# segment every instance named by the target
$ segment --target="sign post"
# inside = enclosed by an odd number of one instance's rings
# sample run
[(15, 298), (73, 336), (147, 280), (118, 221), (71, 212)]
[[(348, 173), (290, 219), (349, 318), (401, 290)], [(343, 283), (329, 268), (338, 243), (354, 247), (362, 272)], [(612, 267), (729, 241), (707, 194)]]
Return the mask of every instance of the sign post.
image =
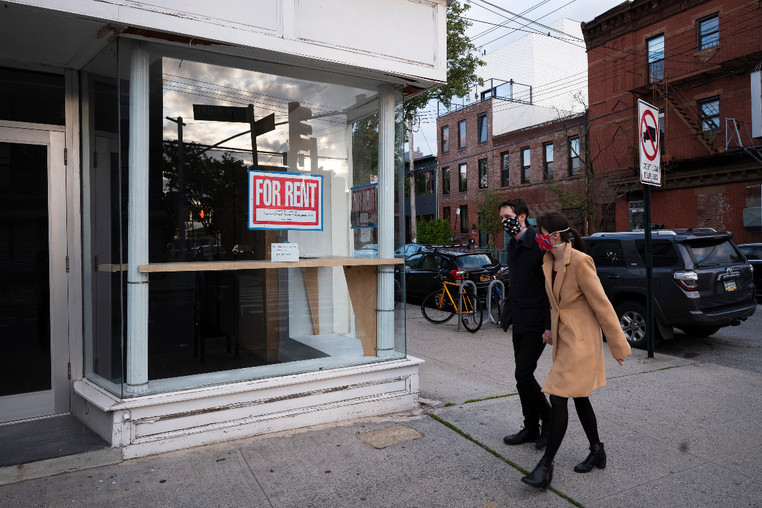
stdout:
[(654, 358), (654, 339), (655, 329), (652, 274), (653, 264), (651, 230), (651, 186), (661, 186), (660, 151), (660, 133), (658, 121), (659, 109), (641, 100), (638, 100), (638, 135), (640, 175), (640, 180), (644, 188), (644, 210), (645, 256), (647, 290), (646, 301), (646, 337), (648, 352), (648, 358)]

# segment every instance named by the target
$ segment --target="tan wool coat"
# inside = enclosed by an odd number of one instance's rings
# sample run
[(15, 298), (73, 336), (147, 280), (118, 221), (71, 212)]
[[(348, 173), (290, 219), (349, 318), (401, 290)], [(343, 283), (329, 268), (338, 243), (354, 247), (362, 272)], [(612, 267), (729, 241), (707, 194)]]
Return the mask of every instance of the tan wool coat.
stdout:
[(622, 330), (614, 309), (604, 292), (597, 275), (594, 263), (591, 257), (573, 248), (568, 242), (564, 251), (563, 265), (552, 284), (552, 273), (554, 261), (553, 251), (544, 256), (543, 268), (546, 288), (551, 306), (551, 330), (553, 339), (552, 366), (542, 390), (546, 393), (568, 398), (589, 396), (593, 390), (606, 384), (601, 329), (606, 337), (611, 353), (615, 359), (622, 359), (631, 354), (631, 350)]

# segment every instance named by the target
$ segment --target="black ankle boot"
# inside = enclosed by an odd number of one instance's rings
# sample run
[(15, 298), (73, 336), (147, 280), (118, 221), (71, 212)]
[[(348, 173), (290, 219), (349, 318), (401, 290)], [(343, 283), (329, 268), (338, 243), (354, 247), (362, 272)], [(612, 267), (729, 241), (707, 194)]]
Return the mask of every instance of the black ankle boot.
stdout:
[(543, 456), (532, 472), (528, 475), (522, 478), (522, 482), (535, 487), (544, 489), (548, 487), (552, 479), (554, 463), (550, 458)]
[(598, 443), (590, 446), (590, 453), (584, 461), (576, 465), (573, 471), (580, 473), (589, 473), (593, 468), (595, 466), (603, 470), (606, 466), (606, 454), (604, 448), (603, 443)]

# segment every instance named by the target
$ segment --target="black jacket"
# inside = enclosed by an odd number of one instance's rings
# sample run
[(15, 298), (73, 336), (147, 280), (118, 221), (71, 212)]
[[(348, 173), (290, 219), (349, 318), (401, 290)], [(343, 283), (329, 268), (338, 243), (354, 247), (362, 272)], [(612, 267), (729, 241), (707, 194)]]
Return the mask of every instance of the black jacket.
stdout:
[(509, 281), (508, 298), (505, 303), (501, 317), (501, 324), (505, 332), (512, 323), (514, 333), (535, 332), (542, 332), (550, 328), (550, 307), (545, 287), (545, 281), (542, 269), (544, 252), (540, 249), (536, 241), (536, 231), (533, 226), (529, 225), (520, 242), (511, 237), (507, 247), (509, 266)]

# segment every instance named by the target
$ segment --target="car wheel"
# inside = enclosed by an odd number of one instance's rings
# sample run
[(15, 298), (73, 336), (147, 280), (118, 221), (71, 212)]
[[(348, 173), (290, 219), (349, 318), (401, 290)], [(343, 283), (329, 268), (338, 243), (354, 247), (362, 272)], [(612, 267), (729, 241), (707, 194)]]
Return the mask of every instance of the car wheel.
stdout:
[[(639, 349), (647, 349), (646, 328), (646, 311), (645, 307), (642, 303), (635, 301), (627, 301), (616, 307), (616, 312), (623, 330), (626, 338), (631, 347)], [(654, 344), (658, 343), (661, 339), (657, 329), (654, 329)]]
[(690, 335), (698, 337), (707, 337), (717, 332), (721, 327), (699, 326), (688, 326), (680, 328), (686, 335)]

